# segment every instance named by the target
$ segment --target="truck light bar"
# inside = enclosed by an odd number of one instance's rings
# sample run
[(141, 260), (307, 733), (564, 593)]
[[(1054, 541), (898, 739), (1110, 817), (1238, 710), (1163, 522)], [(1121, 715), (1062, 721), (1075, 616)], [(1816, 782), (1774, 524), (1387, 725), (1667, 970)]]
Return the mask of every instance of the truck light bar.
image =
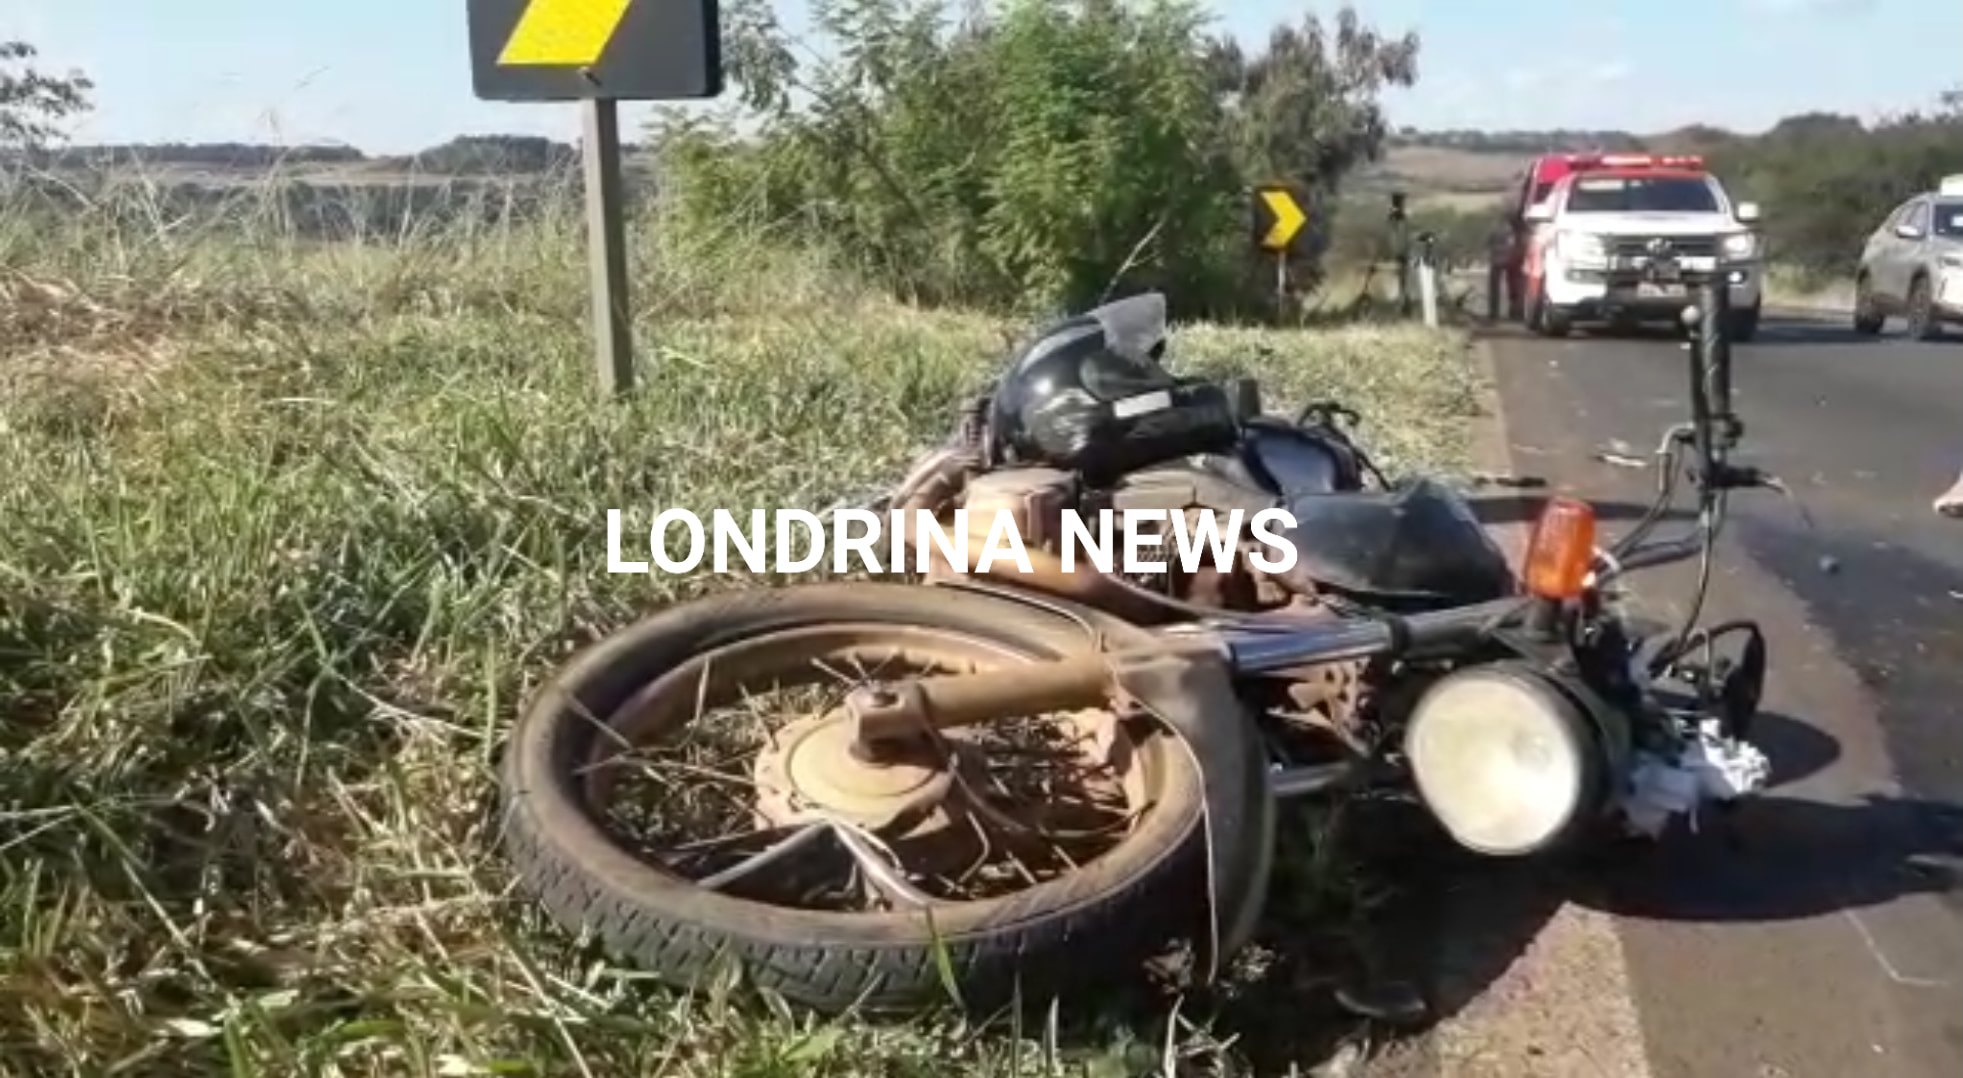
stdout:
[(1571, 168), (1577, 171), (1592, 168), (1677, 168), (1700, 169), (1706, 167), (1702, 156), (1690, 155), (1613, 154), (1568, 154), (1565, 158)]

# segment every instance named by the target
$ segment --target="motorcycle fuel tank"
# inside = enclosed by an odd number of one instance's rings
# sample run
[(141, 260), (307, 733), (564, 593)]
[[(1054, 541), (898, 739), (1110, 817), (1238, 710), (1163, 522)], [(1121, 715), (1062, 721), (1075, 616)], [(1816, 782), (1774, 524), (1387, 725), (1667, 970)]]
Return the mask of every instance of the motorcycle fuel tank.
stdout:
[(1297, 523), (1289, 535), (1297, 550), (1297, 565), (1290, 571), (1318, 584), (1365, 598), (1428, 605), (1484, 602), (1516, 593), (1516, 580), (1508, 562), (1463, 496), (1431, 479), (1405, 481), (1389, 491), (1347, 491), (1290, 497), (1283, 503)]

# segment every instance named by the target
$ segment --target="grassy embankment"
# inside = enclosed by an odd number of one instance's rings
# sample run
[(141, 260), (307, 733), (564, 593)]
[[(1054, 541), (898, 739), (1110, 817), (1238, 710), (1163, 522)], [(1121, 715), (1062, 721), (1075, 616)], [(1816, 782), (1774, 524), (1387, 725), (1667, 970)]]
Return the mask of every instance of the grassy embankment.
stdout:
[[(894, 477), (914, 446), (943, 433), (955, 402), (989, 373), (1010, 324), (981, 314), (910, 309), (858, 285), (848, 263), (741, 233), (693, 239), (642, 230), (634, 256), (646, 389), (618, 408), (592, 404), (583, 251), (573, 218), (328, 244), (298, 239), (259, 217), (248, 197), (229, 227), (141, 226), (142, 214), (73, 216), (57, 228), (0, 215), (0, 967), (0, 1074), (460, 1075), (465, 1074), (708, 1075), (1037, 1073), (1047, 1032), (926, 1021), (901, 1027), (799, 1019), (710, 990), (685, 1000), (590, 959), (508, 894), (494, 845), (490, 766), (516, 705), (571, 647), (685, 592), (756, 582), (608, 576), (603, 511), (823, 504)], [(1276, 403), (1339, 395), (1370, 417), (1365, 435), (1389, 466), (1458, 465), (1478, 386), (1456, 339), (1407, 328), (1357, 327), (1310, 334), (1196, 327), (1180, 333), (1180, 363), (1258, 367)], [(1161, 1017), (1077, 1040), (1096, 1073), (1121, 1073), (1126, 1052), (1217, 1051), (1229, 1035), (1293, 1034), (1302, 1021), (1293, 982), (1249, 991), (1211, 1016)], [(1279, 899), (1275, 933), (1288, 936), (1350, 898), (1301, 887)]]

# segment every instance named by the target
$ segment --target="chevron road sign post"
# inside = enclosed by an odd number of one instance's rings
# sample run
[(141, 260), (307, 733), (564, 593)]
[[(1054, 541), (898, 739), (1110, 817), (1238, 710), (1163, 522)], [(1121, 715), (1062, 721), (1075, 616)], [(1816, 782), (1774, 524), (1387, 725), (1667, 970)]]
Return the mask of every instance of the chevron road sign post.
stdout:
[(1305, 197), (1293, 187), (1280, 184), (1258, 186), (1252, 194), (1252, 236), (1257, 246), (1273, 254), (1276, 260), (1276, 316), (1280, 319), (1286, 307), (1289, 280), (1288, 257), (1304, 234), (1304, 227), (1308, 222)]
[(597, 369), (603, 397), (614, 398), (632, 389), (634, 369), (623, 207), (624, 198), (617, 102), (704, 99), (720, 95), (724, 81), (717, 0), (468, 0), (467, 18), (475, 96), (483, 100), (513, 102), (580, 102), (583, 114), (582, 157)]

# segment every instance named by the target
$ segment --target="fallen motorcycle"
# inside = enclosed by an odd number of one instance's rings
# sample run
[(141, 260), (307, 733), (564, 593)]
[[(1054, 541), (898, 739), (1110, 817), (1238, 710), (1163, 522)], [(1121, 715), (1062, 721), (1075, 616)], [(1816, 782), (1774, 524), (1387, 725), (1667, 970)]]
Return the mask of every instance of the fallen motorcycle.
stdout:
[[(1750, 622), (1698, 629), (1703, 588), (1681, 628), (1648, 630), (1622, 614), (1616, 583), (1633, 570), (1700, 557), (1706, 583), (1728, 491), (1777, 482), (1727, 459), (1743, 430), (1732, 413), (1722, 287), (1704, 282), (1690, 349), (1691, 418), (1661, 440), (1657, 499), (1631, 531), (1603, 550), (1589, 503), (1549, 498), (1516, 576), (1464, 497), (1429, 479), (1366, 484), (1367, 460), (1333, 424), (1261, 419), (1248, 391), (1170, 376), (1158, 363), (1166, 338), (1162, 298), (1134, 296), (1054, 327), (1022, 353), (960, 436), (913, 471), (891, 497), (894, 506), (1009, 510), (1030, 546), (1031, 570), (977, 575), (947, 564), (936, 586), (855, 581), (723, 594), (671, 607), (586, 649), (534, 698), (513, 732), (502, 763), (506, 848), (524, 885), (564, 925), (593, 933), (613, 956), (685, 987), (736, 961), (756, 983), (817, 1009), (907, 1009), (955, 998), (972, 1006), (1065, 992), (1119, 972), (1175, 938), (1194, 941), (1204, 978), (1251, 937), (1271, 871), (1278, 799), (1362, 786), (1405, 791), (1463, 848), (1494, 857), (1545, 856), (1586, 844), (1612, 826), (1652, 834), (1706, 802), (1732, 802), (1765, 784), (1768, 762), (1746, 739), (1766, 672), (1765, 639)], [(1166, 510), (1286, 508), (1297, 565), (1241, 585), (1139, 581), (1086, 566), (1066, 572), (1056, 552), (1062, 508), (1125, 506), (1129, 499)], [(1698, 496), (1694, 533), (1653, 540), (1686, 470)], [(678, 764), (645, 753), (677, 733), (702, 752)], [(614, 795), (639, 790), (658, 804), (614, 814)], [(1738, 655), (1719, 657), (1720, 638), (1743, 636)]]

